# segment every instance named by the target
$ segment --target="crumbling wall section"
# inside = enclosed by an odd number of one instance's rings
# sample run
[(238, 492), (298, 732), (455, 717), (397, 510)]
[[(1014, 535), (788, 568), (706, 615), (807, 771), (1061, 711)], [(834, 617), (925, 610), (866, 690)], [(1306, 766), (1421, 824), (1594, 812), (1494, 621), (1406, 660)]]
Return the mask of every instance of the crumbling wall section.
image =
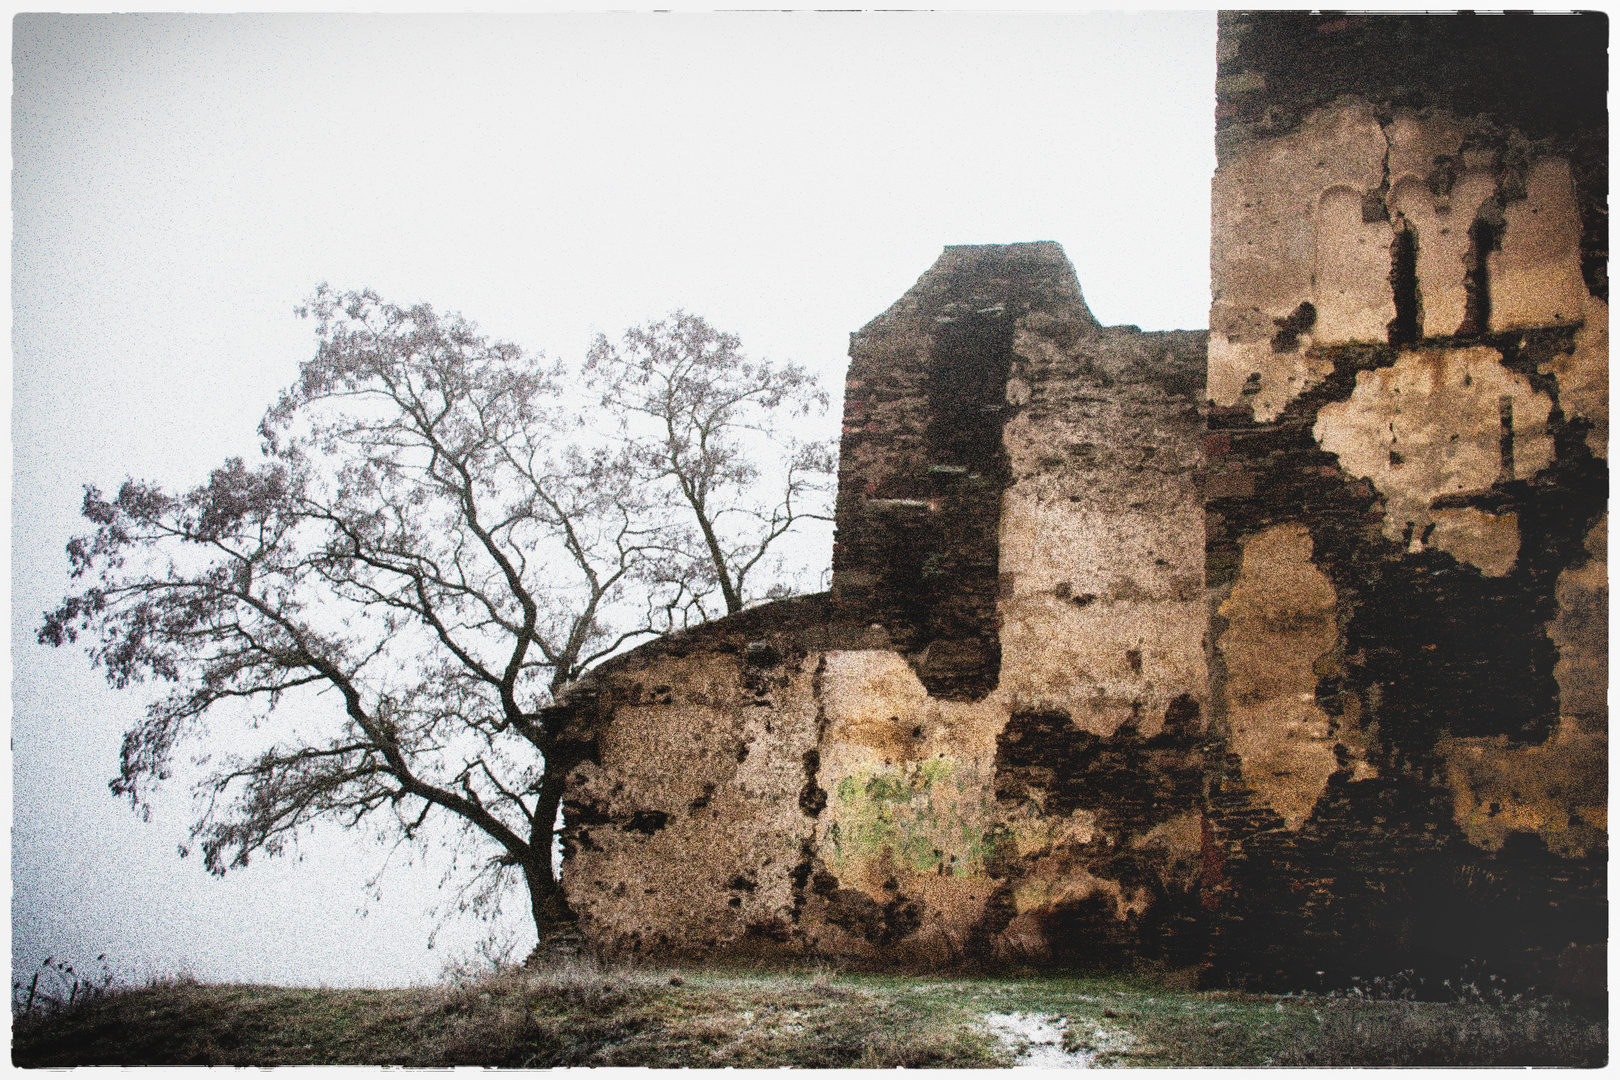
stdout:
[(602, 951), (637, 954), (719, 952), (838, 956), (872, 964), (932, 965), (1010, 959), (1050, 962), (1197, 958), (1208, 691), (1204, 663), (1202, 467), (1204, 335), (1100, 327), (1086, 308), (1071, 265), (1055, 243), (950, 248), (902, 299), (852, 338), (832, 593), (757, 609), (637, 650), (602, 667), (564, 703), (596, 736), (594, 758), (572, 774), (565, 810), (565, 887), (589, 937)]
[(1607, 440), (1606, 21), (1602, 16), (1353, 16), (1261, 12), (1222, 14), (1213, 209), (1207, 558), (1215, 719), (1226, 742), (1224, 765), (1212, 779), (1203, 901), (1212, 923), (1213, 977), (1294, 986), (1478, 959), (1551, 987), (1606, 940), (1606, 752), (1605, 661)]
[(1031, 314), (1063, 320), (1067, 332), (1096, 329), (1067, 259), (1055, 243), (946, 248), (938, 263), (900, 300), (851, 338), (840, 461), (832, 593), (845, 610), (860, 610), (886, 631), (893, 649), (904, 654), (932, 695), (965, 701), (981, 699), (999, 684), (1001, 651), (996, 601), (999, 588), (998, 541), (1002, 495), (1012, 479), (1002, 429), (1021, 405), (1019, 389), (1008, 395), (1016, 335)]
[(760, 608), (639, 649), (602, 667), (563, 701), (588, 760), (569, 778), (563, 884), (596, 948), (619, 953), (784, 952), (894, 965), (993, 960), (1065, 964), (1200, 963), (1210, 981), (1310, 988), (1415, 968), (1441, 977), (1471, 959), (1545, 987), (1599, 992), (1607, 930), (1607, 132), (1605, 106), (1607, 22), (1602, 16), (1378, 16), (1230, 13), (1220, 18), (1210, 333), (1156, 333), (1098, 326), (1056, 244), (951, 247), (902, 299), (851, 338), (832, 593)]
[(604, 665), (574, 687), (563, 703), (589, 758), (569, 775), (564, 804), (562, 887), (595, 950), (607, 955), (634, 956), (724, 951), (765, 955), (792, 948), (806, 881), (801, 866), (827, 795), (818, 785), (818, 750), (824, 718), (817, 703), (821, 660), (831, 646), (861, 646), (859, 633), (835, 624), (826, 594), (769, 604), (692, 631), (666, 636)]

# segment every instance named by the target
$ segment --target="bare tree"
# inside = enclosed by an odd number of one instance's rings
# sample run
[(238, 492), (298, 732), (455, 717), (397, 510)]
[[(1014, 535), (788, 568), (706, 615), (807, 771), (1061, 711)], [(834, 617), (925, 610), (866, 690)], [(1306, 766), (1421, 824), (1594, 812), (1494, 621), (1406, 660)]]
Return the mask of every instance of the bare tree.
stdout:
[(255, 467), (233, 458), (184, 495), (128, 480), (113, 498), (87, 488), (82, 510), (95, 529), (68, 545), (72, 574), (84, 586), (46, 616), (38, 638), (55, 646), (80, 639), (115, 688), (150, 679), (172, 685), (125, 736), (115, 792), (145, 807), (181, 743), (205, 737), (204, 720), (237, 704), (256, 728), (280, 733), (273, 746), (228, 758), (198, 788), (201, 810), (191, 833), (213, 873), (246, 864), (255, 852), (275, 854), (314, 821), (371, 822), (413, 838), (431, 814), (442, 813), (493, 852), (480, 873), (523, 876), (539, 932), (570, 916), (552, 865), (553, 836), (565, 775), (580, 758), (549, 704), (557, 691), (628, 641), (661, 628), (687, 590), (629, 452), (582, 442), (577, 410), (566, 409), (557, 371), (538, 368), (516, 346), (488, 339), (460, 317), (386, 304), (371, 292), (338, 294), (323, 286), (300, 313), (317, 320), (319, 349), (261, 424), (266, 459)]
[[(617, 347), (600, 334), (589, 352), (585, 369), (604, 406), (619, 418), (630, 456), (650, 481), (647, 489), (680, 510), (697, 535), (672, 545), (672, 554), (695, 555), (697, 562), (683, 577), (720, 593), (727, 613), (738, 613), (755, 596), (749, 588), (768, 553), (802, 519), (831, 520), (828, 507), (836, 464), (834, 444), (781, 438), (782, 421), (827, 409), (827, 396), (803, 367), (747, 359), (737, 336), (717, 331), (701, 318), (678, 310), (663, 320), (628, 330)], [(780, 587), (763, 595), (780, 595)]]

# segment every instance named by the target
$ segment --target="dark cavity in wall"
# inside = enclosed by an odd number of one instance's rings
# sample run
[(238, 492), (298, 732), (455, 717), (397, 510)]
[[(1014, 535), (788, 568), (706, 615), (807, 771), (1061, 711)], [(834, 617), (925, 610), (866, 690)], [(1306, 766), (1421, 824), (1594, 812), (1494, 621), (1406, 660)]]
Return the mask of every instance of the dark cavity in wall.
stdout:
[(978, 700), (993, 690), (999, 681), (1000, 649), (996, 604), (1000, 580), (998, 539), (1001, 497), (1010, 473), (1002, 436), (1006, 413), (1006, 387), (1012, 360), (1013, 321), (1001, 307), (956, 316), (937, 329), (929, 356), (927, 390), (929, 419), (925, 437), (933, 511), (925, 542), (928, 546), (919, 583), (924, 611), (920, 638), (925, 643), (917, 663), (919, 677), (931, 695), (958, 700)]
[[(1464, 260), (1465, 314), (1463, 322), (1454, 332), (1459, 336), (1478, 336), (1490, 330), (1491, 308), (1488, 255), (1500, 247), (1500, 232), (1497, 221), (1483, 211), (1471, 224), (1469, 230), (1469, 247)], [(1500, 219), (1500, 210), (1491, 205), (1496, 210), (1495, 217)]]
[(1388, 325), (1388, 341), (1394, 346), (1415, 344), (1422, 337), (1421, 304), (1417, 271), (1418, 236), (1408, 225), (1396, 231), (1391, 246), (1391, 268), (1389, 278), (1391, 284), (1396, 315)]
[(1359, 660), (1348, 668), (1346, 684), (1378, 722), (1382, 747), (1392, 764), (1422, 759), (1443, 732), (1461, 737), (1505, 735), (1516, 741), (1540, 743), (1557, 723), (1556, 650), (1544, 632), (1553, 611), (1523, 570), (1493, 579), (1441, 551), (1431, 550), (1394, 559), (1355, 559), (1355, 612), (1344, 627), (1345, 652)]

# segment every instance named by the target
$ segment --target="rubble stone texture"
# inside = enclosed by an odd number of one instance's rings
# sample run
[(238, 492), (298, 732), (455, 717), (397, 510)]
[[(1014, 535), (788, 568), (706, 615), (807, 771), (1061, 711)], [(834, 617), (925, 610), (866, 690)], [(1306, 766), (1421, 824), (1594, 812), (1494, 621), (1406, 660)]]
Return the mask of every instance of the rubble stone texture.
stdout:
[(1095, 322), (1063, 251), (1049, 243), (948, 248), (914, 288), (850, 339), (831, 593), (762, 606), (635, 650), (597, 669), (560, 703), (583, 755), (565, 800), (563, 883), (588, 939), (603, 953), (827, 956), (897, 966), (997, 962), (1196, 965), (1207, 983), (1309, 988), (1414, 968), (1445, 974), (1467, 959), (1571, 993), (1600, 991), (1607, 916), (1607, 460), (1606, 23), (1601, 16), (1352, 16), (1261, 12), (1220, 16), (1210, 332), (1149, 333)]
[(791, 951), (932, 964), (974, 958), (1157, 955), (1191, 948), (1202, 832), (1200, 809), (1207, 695), (1202, 496), (1204, 334), (1101, 327), (1087, 309), (1070, 263), (1055, 243), (949, 248), (910, 292), (851, 339), (831, 594), (767, 607), (638, 650), (600, 670), (568, 700), (597, 729), (595, 756), (572, 776), (566, 811), (564, 884), (590, 938), (612, 951)]
[(1212, 601), (1212, 718), (1231, 750), (1209, 777), (1204, 873), (1210, 910), (1209, 970), (1220, 978), (1287, 986), (1480, 959), (1496, 970), (1571, 989), (1606, 940), (1607, 662), (1605, 517), (1607, 482), (1606, 22), (1603, 17), (1378, 16), (1233, 13), (1221, 15), (1212, 269), (1207, 576)]

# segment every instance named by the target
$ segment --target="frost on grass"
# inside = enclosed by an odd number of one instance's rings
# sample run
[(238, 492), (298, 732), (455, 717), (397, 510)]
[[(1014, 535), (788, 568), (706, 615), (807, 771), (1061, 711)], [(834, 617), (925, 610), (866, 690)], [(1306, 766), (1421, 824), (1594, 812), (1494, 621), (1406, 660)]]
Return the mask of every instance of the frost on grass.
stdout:
[(990, 1013), (985, 1016), (985, 1024), (1010, 1053), (1017, 1068), (1089, 1068), (1102, 1052), (1123, 1052), (1132, 1043), (1131, 1035), (1121, 1029), (1107, 1028), (1087, 1020), (1045, 1016), (1029, 1013)]

